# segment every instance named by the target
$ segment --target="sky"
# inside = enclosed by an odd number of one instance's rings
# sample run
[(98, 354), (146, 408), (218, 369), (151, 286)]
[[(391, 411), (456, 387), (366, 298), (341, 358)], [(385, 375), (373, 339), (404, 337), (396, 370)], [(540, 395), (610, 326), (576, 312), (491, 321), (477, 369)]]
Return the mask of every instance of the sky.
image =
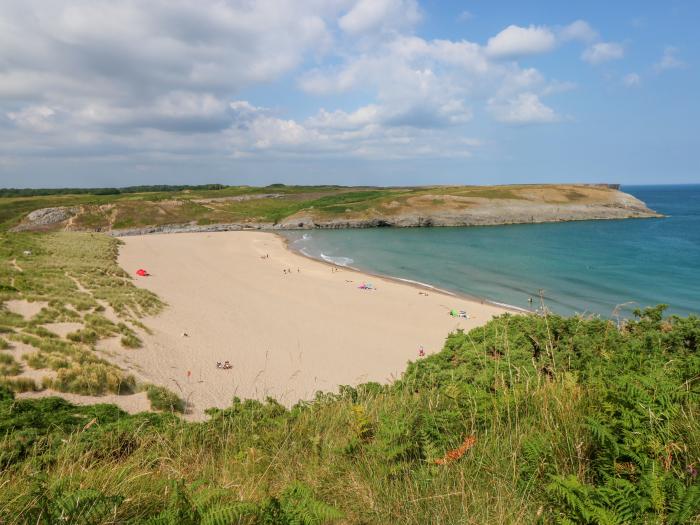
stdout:
[(696, 38), (700, 7), (698, 0), (537, 1), (433, 0), (1, 0), (0, 5), (0, 187), (126, 186), (136, 184), (316, 184), (379, 185), (604, 182), (628, 184), (700, 183), (700, 101), (700, 39)]

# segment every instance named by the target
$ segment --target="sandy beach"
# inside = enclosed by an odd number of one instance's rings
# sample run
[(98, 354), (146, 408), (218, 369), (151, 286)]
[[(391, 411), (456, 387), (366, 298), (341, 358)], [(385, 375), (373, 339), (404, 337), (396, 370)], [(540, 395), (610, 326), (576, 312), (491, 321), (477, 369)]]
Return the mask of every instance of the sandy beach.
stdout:
[[(329, 265), (289, 251), (282, 238), (267, 232), (222, 232), (124, 237), (118, 262), (135, 280), (135, 284), (157, 293), (168, 305), (163, 314), (142, 320), (154, 333), (143, 335), (144, 348), (127, 351), (113, 345), (114, 358), (143, 380), (164, 385), (183, 396), (191, 404), (190, 418), (199, 419), (208, 406), (228, 407), (233, 396), (258, 398), (273, 397), (287, 405), (313, 397), (316, 390), (335, 391), (339, 385), (373, 381), (386, 382), (400, 375), (409, 360), (418, 359), (421, 345), (427, 355), (440, 350), (448, 333), (481, 325), (506, 309), (344, 269), (335, 270)], [(449, 316), (450, 309), (467, 311), (469, 319)], [(230, 361), (232, 370), (217, 369), (216, 362)], [(138, 268), (149, 270), (149, 278), (134, 275)], [(372, 283), (374, 290), (359, 289), (363, 283)]]

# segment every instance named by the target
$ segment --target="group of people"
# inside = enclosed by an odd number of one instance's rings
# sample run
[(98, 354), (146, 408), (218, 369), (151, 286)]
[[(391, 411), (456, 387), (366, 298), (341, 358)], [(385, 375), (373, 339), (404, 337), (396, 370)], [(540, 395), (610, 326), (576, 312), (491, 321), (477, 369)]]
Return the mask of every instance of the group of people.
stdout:
[(260, 256), (261, 259), (269, 259), (269, 254), (265, 254), (265, 255)]
[(221, 362), (217, 362), (216, 364), (216, 368), (219, 369), (229, 370), (233, 368), (229, 361), (227, 360), (222, 364)]
[[(283, 273), (286, 274), (290, 274), (292, 273), (292, 269), (283, 269)], [(297, 273), (300, 273), (300, 268), (297, 268)]]

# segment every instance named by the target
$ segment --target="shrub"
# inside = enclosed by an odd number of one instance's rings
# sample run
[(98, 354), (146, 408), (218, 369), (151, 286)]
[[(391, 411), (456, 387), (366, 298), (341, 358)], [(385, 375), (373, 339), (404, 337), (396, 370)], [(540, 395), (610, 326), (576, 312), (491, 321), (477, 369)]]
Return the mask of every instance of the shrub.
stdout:
[(12, 355), (4, 354), (0, 353), (0, 376), (12, 376), (20, 374), (22, 372), (22, 368), (20, 364), (16, 361)]
[(103, 363), (87, 363), (83, 365), (72, 365), (67, 368), (60, 368), (55, 379), (47, 378), (45, 385), (61, 392), (68, 392), (85, 395), (102, 395), (106, 393), (125, 394), (132, 393), (135, 389), (136, 384), (133, 376), (127, 375), (110, 365)]
[(147, 388), (147, 396), (153, 410), (157, 410), (182, 413), (185, 411), (186, 405), (184, 401), (175, 394), (162, 386), (149, 385)]
[(123, 347), (133, 349), (142, 348), (142, 342), (137, 336), (132, 334), (128, 334), (121, 338), (121, 343)]
[(19, 393), (24, 392), (38, 391), (43, 390), (36, 383), (33, 379), (27, 378), (0, 378), (0, 388), (5, 388), (13, 392)]
[(92, 345), (96, 343), (100, 339), (96, 331), (91, 329), (82, 329), (75, 332), (69, 333), (67, 336), (68, 339), (74, 342), (78, 342), (87, 344)]

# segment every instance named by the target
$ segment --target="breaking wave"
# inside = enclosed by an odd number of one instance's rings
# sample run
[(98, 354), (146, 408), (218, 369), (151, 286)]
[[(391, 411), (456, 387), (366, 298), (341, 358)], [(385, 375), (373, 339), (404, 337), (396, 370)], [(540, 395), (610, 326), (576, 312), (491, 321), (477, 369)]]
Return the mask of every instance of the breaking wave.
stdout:
[(355, 261), (351, 258), (341, 256), (333, 257), (321, 253), (320, 256), (324, 261), (341, 266), (348, 266)]

